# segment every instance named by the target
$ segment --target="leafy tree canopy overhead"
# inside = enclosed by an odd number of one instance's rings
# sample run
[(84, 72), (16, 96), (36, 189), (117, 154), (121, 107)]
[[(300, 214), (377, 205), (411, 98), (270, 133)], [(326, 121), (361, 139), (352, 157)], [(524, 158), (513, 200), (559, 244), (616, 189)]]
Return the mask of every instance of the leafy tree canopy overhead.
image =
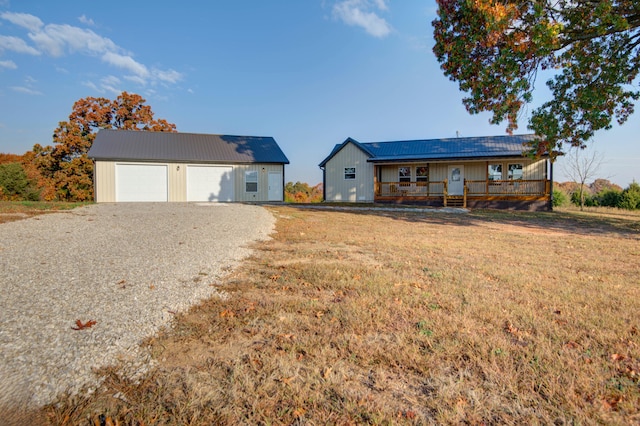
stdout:
[(597, 130), (611, 128), (614, 119), (622, 125), (634, 111), (634, 103), (640, 96), (640, 92), (632, 87), (640, 69), (640, 2), (636, 0), (593, 0), (577, 1), (561, 0), (507, 1), (485, 0), (438, 0), (438, 18), (433, 21), (435, 42), (434, 52), (446, 76), (459, 83), (460, 89), (469, 95), (462, 100), (470, 113), (492, 112), (491, 124), (507, 121), (509, 134), (517, 128), (517, 120), (524, 104), (531, 102), (538, 71), (555, 69), (555, 76), (546, 83), (551, 91), (552, 99), (533, 111), (528, 127), (543, 138), (530, 147), (533, 154), (548, 152), (554, 159), (565, 143), (582, 148)]

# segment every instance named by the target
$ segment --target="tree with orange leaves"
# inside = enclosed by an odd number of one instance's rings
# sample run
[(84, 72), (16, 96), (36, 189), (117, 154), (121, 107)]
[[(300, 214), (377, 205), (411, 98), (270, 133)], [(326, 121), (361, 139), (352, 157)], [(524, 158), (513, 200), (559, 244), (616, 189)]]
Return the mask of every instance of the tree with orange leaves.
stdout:
[(86, 97), (75, 102), (68, 121), (60, 122), (53, 136), (54, 145), (43, 147), (39, 144), (35, 145), (32, 152), (24, 155), (30, 157), (40, 175), (38, 179), (43, 199), (54, 199), (70, 201), (87, 201), (93, 199), (93, 165), (87, 154), (92, 145), (97, 133), (100, 129), (114, 129), (176, 132), (176, 126), (163, 119), (156, 120), (150, 106), (145, 105), (146, 100), (139, 95), (123, 92), (114, 101), (104, 98)]

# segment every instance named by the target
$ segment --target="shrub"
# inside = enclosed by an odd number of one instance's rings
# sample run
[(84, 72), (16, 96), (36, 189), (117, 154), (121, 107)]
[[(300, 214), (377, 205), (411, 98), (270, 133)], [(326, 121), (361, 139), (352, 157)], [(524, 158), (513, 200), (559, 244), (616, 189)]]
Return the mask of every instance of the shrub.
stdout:
[(619, 207), (622, 208), (631, 210), (640, 209), (640, 184), (634, 181), (623, 191), (620, 197)]
[(597, 194), (597, 201), (600, 206), (609, 207), (618, 207), (620, 203), (621, 199), (621, 192), (614, 189), (606, 189)]
[(560, 207), (566, 204), (568, 199), (567, 194), (563, 191), (558, 189), (554, 189), (553, 192), (553, 207)]
[[(590, 207), (599, 205), (597, 203), (597, 199), (591, 196), (587, 190), (584, 190), (584, 206)], [(581, 205), (580, 195), (580, 191), (579, 189), (577, 190), (571, 194), (571, 202), (577, 206)]]
[(33, 201), (38, 200), (39, 196), (38, 192), (33, 187), (28, 178), (21, 164), (17, 162), (0, 164), (0, 197), (4, 199), (23, 199)]

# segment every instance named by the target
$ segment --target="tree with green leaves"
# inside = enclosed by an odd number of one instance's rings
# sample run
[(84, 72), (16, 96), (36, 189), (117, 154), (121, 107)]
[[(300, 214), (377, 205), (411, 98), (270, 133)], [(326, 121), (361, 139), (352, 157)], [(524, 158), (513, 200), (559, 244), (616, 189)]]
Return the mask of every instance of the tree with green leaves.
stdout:
[(145, 105), (146, 100), (139, 95), (124, 92), (115, 99), (87, 97), (75, 102), (68, 121), (60, 122), (53, 136), (54, 145), (43, 147), (38, 144), (34, 146), (31, 156), (49, 190), (45, 188), (43, 193), (50, 194), (47, 198), (70, 201), (84, 201), (93, 199), (93, 165), (87, 154), (92, 145), (96, 135), (100, 129), (113, 129), (176, 132), (176, 126), (163, 119), (156, 120), (150, 106)]
[(640, 96), (640, 92), (633, 87), (640, 70), (640, 3), (636, 0), (595, 0), (575, 1), (561, 0), (507, 1), (485, 0), (438, 0), (438, 18), (433, 21), (435, 42), (434, 52), (445, 74), (458, 83), (461, 90), (468, 95), (462, 100), (469, 113), (492, 112), (491, 124), (507, 121), (509, 134), (517, 129), (517, 123), (524, 106), (532, 101), (538, 72), (552, 70), (553, 76), (547, 82), (552, 98), (533, 111), (528, 127), (542, 138), (529, 147), (533, 154), (549, 153), (553, 159), (562, 151), (563, 144), (583, 148), (598, 130), (611, 128), (614, 119), (622, 125), (634, 111), (634, 103)]
[(8, 163), (0, 164), (0, 200), (12, 200), (16, 199), (37, 200), (38, 198), (38, 194), (29, 180), (21, 163), (19, 162)]

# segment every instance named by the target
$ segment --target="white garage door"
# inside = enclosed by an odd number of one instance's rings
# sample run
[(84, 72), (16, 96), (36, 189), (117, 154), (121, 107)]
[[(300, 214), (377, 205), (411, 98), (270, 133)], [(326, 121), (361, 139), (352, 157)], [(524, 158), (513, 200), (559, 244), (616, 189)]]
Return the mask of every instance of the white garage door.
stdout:
[(187, 201), (202, 201), (213, 202), (218, 201), (222, 202), (229, 201), (233, 201), (234, 192), (233, 189), (233, 171), (232, 167), (220, 166), (187, 166)]
[(116, 202), (168, 202), (167, 165), (162, 165), (119, 164), (116, 164)]

